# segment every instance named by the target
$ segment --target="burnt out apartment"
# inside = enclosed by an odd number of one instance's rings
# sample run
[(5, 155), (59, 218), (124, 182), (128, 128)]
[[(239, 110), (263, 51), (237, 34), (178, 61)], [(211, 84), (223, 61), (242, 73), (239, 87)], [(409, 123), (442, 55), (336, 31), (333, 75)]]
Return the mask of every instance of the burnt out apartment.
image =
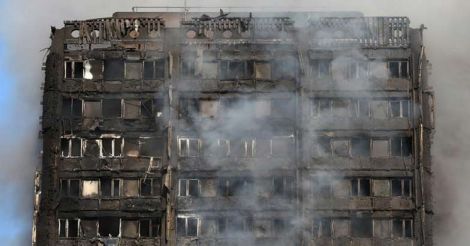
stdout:
[(43, 146), (42, 169), (36, 176), (35, 218), (33, 230), (33, 245), (272, 245), (314, 246), (432, 245), (431, 159), (430, 147), (434, 125), (433, 93), (427, 82), (427, 62), (423, 44), (423, 27), (411, 28), (407, 17), (365, 17), (359, 13), (222, 13), (119, 12), (108, 18), (66, 21), (63, 28), (52, 28), (44, 89), (42, 128)]

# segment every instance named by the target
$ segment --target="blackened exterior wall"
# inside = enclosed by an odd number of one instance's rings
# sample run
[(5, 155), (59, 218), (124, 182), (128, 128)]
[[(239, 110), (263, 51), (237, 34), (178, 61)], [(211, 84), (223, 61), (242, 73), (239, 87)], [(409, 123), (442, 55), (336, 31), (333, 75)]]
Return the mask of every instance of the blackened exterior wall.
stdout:
[(184, 17), (183, 13), (117, 13), (110, 18), (65, 22), (64, 28), (55, 30), (46, 66), (43, 120), (44, 154), (41, 175), (39, 213), (32, 244), (41, 245), (180, 245), (432, 245), (431, 159), (430, 147), (434, 125), (433, 95), (427, 84), (427, 63), (422, 40), (422, 29), (412, 29), (406, 17), (327, 17), (326, 13), (268, 14), (242, 13), (210, 17), (196, 12)]

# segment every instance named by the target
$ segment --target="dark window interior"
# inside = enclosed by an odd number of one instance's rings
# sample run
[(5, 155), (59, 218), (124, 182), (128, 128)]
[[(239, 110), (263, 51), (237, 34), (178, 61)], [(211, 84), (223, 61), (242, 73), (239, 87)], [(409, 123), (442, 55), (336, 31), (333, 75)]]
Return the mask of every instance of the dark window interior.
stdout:
[(150, 61), (145, 61), (144, 64), (144, 80), (162, 79), (164, 78), (165, 70), (165, 59), (158, 59), (160, 60)]
[(69, 196), (74, 197), (78, 197), (79, 195), (79, 180), (70, 180), (69, 195)]
[(103, 197), (111, 197), (112, 184), (112, 180), (107, 178), (103, 178), (102, 180), (101, 178), (101, 193)]
[(161, 138), (147, 138), (141, 140), (141, 153), (139, 153), (143, 156), (150, 156), (155, 157), (162, 156), (162, 148), (161, 148), (163, 141)]
[(104, 62), (104, 80), (122, 80), (124, 76), (124, 60), (120, 59), (106, 59)]
[(370, 186), (370, 180), (368, 179), (361, 179), (360, 182), (360, 191), (359, 195), (362, 196), (370, 196), (370, 191), (371, 193)]
[(142, 179), (141, 182), (141, 195), (144, 196), (153, 196), (160, 195), (161, 186), (160, 181), (161, 183), (161, 180), (157, 178), (149, 178), (145, 179)]
[(180, 236), (186, 236), (187, 232), (186, 227), (186, 218), (177, 218), (177, 235)]
[(224, 80), (243, 79), (249, 79), (253, 77), (253, 73), (254, 65), (253, 61), (249, 61), (229, 60), (225, 60), (220, 62), (220, 79)]
[(83, 78), (83, 73), (84, 67), (83, 62), (74, 62), (74, 78), (79, 79)]
[(352, 146), (352, 155), (355, 157), (366, 157), (370, 156), (370, 149), (369, 138), (363, 137), (359, 138), (352, 138), (351, 142)]
[(189, 196), (198, 197), (199, 195), (199, 187), (198, 180), (188, 180), (189, 184)]
[(77, 237), (79, 236), (78, 221), (79, 220), (69, 219), (68, 236), (69, 238), (73, 237)]
[(400, 63), (398, 62), (389, 62), (389, 73), (391, 77), (395, 78), (399, 78), (400, 76), (399, 69)]
[(59, 222), (60, 226), (59, 231), (59, 237), (66, 237), (66, 220), (64, 219), (60, 219)]
[(121, 99), (103, 99), (102, 102), (102, 109), (103, 117), (108, 118), (117, 118), (121, 117)]
[(80, 156), (81, 154), (81, 139), (77, 138), (72, 138), (71, 141), (72, 147), (72, 151), (71, 155), (74, 156)]
[(398, 117), (402, 116), (400, 114), (400, 101), (391, 101), (390, 104), (391, 109), (391, 113), (392, 117)]
[(291, 80), (295, 79), (298, 73), (298, 62), (295, 58), (291, 57), (288, 57), (281, 60), (276, 60), (272, 62), (272, 73), (273, 79), (280, 80)]
[(140, 220), (140, 236), (143, 237), (158, 237), (160, 233), (160, 220), (158, 219), (142, 219), (144, 220)]
[(117, 237), (119, 234), (120, 223), (120, 219), (119, 218), (109, 217), (99, 218), (99, 234), (103, 237), (108, 237), (109, 235), (112, 237)]
[(401, 137), (395, 137), (391, 138), (391, 152), (392, 156), (400, 156), (402, 155), (401, 150), (402, 149), (401, 144)]
[(354, 237), (368, 238), (372, 237), (372, 231), (373, 226), (372, 219), (368, 217), (363, 218), (353, 217), (351, 221), (351, 225), (352, 235)]
[(187, 236), (197, 236), (197, 219), (195, 218), (187, 218), (188, 227), (187, 230)]

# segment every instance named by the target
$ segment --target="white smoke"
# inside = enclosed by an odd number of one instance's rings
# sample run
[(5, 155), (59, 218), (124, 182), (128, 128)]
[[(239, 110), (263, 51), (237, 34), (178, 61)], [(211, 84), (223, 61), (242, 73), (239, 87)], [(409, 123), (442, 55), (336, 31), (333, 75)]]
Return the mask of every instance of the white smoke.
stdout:
[[(466, 104), (470, 87), (470, 76), (468, 72), (470, 65), (470, 34), (466, 29), (466, 24), (470, 22), (470, 2), (461, 0), (405, 0), (366, 0), (346, 1), (340, 0), (304, 1), (256, 1), (221, 1), (188, 1), (188, 5), (193, 6), (199, 5), (219, 7), (230, 6), (253, 7), (257, 6), (272, 7), (278, 10), (347, 11), (361, 11), (367, 16), (409, 16), (415, 28), (422, 23), (429, 28), (425, 33), (425, 41), (428, 57), (433, 63), (431, 81), (436, 92), (437, 126), (433, 149), (435, 184), (434, 194), (436, 203), (435, 212), (435, 245), (467, 245), (470, 240), (470, 213), (467, 208), (470, 203), (470, 194), (466, 189), (470, 182), (467, 176), (470, 170), (468, 151), (470, 147), (470, 130), (466, 127), (470, 124)], [(30, 240), (30, 230), (32, 207), (33, 172), (39, 165), (40, 142), (38, 138), (41, 94), (40, 87), (43, 77), (40, 69), (44, 54), (39, 51), (49, 46), (49, 26), (54, 25), (60, 27), (63, 20), (80, 19), (109, 16), (116, 11), (129, 11), (133, 5), (183, 5), (183, 1), (92, 0), (78, 1), (50, 0), (46, 1), (28, 0), (18, 0), (0, 3), (5, 24), (0, 26), (0, 36), (8, 46), (1, 63), (14, 82), (13, 99), (8, 104), (11, 108), (2, 110), (5, 124), (0, 125), (0, 154), (2, 158), (0, 169), (0, 201), (8, 216), (1, 215), (2, 223), (21, 221), (20, 233), (10, 236), (2, 232), (0, 240), (4, 245), (28, 245)]]

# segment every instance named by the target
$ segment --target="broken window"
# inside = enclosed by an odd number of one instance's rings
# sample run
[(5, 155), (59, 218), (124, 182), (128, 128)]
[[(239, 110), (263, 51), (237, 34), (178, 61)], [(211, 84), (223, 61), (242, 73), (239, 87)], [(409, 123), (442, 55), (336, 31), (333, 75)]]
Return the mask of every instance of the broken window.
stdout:
[(101, 184), (101, 193), (102, 197), (119, 197), (121, 193), (121, 181), (120, 179), (102, 178), (101, 181), (100, 186)]
[(365, 196), (370, 196), (371, 194), (370, 179), (358, 178), (351, 180), (351, 195), (354, 196), (360, 196), (358, 197)]
[(214, 118), (217, 116), (218, 106), (219, 108), (219, 103), (217, 100), (209, 99), (201, 99), (199, 102), (199, 115), (205, 118)]
[(299, 68), (297, 59), (291, 56), (287, 56), (282, 59), (283, 60), (277, 59), (272, 62), (272, 75), (273, 79), (278, 80), (292, 80), (296, 78), (298, 73)]
[(177, 234), (178, 236), (187, 237), (193, 237), (198, 236), (198, 223), (199, 219), (195, 217), (182, 217), (178, 216), (177, 219)]
[(320, 136), (322, 137), (317, 137), (316, 142), (313, 143), (314, 148), (313, 150), (314, 156), (319, 157), (331, 156), (332, 152), (331, 143), (331, 138), (329, 137), (324, 137)]
[(313, 229), (312, 227), (313, 237), (316, 238), (327, 237), (331, 237), (332, 235), (332, 220), (329, 218), (315, 218), (313, 222)]
[(63, 97), (62, 100), (62, 116), (65, 117), (70, 117), (77, 118), (82, 116), (82, 100), (81, 100), (77, 98), (71, 98)]
[(99, 181), (97, 180), (83, 180), (82, 182), (81, 195), (82, 197), (87, 198), (93, 198), (98, 197), (99, 191)]
[(126, 138), (124, 142), (124, 152), (125, 156), (131, 157), (135, 157), (139, 156), (139, 139), (135, 138)]
[(285, 176), (277, 176), (273, 177), (273, 195), (285, 198), (289, 198), (293, 197), (294, 187), (294, 179), (293, 177)]
[(270, 80), (271, 78), (271, 64), (268, 62), (263, 62), (257, 61), (255, 65), (255, 78), (258, 80)]
[(149, 118), (158, 117), (162, 117), (163, 115), (163, 111), (164, 103), (163, 99), (143, 99), (141, 105), (141, 113), (143, 117)]
[(100, 151), (99, 144), (100, 140), (89, 139), (85, 141), (84, 150), (84, 156), (87, 157), (96, 157), (100, 156)]
[(335, 156), (344, 157), (348, 157), (349, 155), (349, 146), (350, 142), (349, 140), (341, 139), (333, 139), (331, 142), (332, 149)]
[(117, 118), (121, 117), (121, 99), (103, 99), (102, 101), (102, 105), (103, 117), (106, 118)]
[(351, 139), (351, 152), (353, 157), (369, 157), (370, 155), (370, 145), (369, 138), (365, 137), (355, 137)]
[(391, 117), (398, 117), (405, 118), (409, 117), (409, 110), (410, 112), (409, 106), (410, 108), (409, 100), (394, 100), (390, 102)]
[(178, 144), (179, 156), (182, 157), (195, 157), (199, 156), (201, 147), (200, 140), (195, 138), (179, 138), (178, 140)]
[(377, 197), (386, 197), (390, 196), (390, 184), (389, 180), (385, 180), (377, 179), (379, 180), (375, 180), (371, 181), (373, 182), (372, 188), (373, 186), (373, 195)]
[(389, 68), (389, 73), (390, 77), (395, 78), (408, 78), (409, 74), (409, 70), (408, 61), (390, 61), (388, 62)]
[[(271, 150), (272, 156), (277, 157), (283, 157), (292, 156), (294, 153), (294, 138), (290, 136), (286, 136), (288, 137), (274, 137), (271, 141)], [(258, 141), (256, 144), (256, 150), (258, 150)]]
[(140, 141), (140, 156), (155, 157), (163, 156), (162, 155), (162, 149), (163, 139), (159, 138), (141, 138)]
[(320, 59), (318, 60), (313, 60), (312, 63), (312, 72), (314, 76), (314, 78), (321, 79), (327, 78), (331, 77), (331, 60), (329, 59)]
[(76, 238), (80, 236), (80, 230), (79, 232), (80, 224), (80, 220), (78, 219), (59, 219), (59, 237), (62, 238)]
[(221, 196), (235, 196), (246, 195), (250, 193), (252, 191), (253, 187), (253, 179), (246, 177), (234, 177), (230, 178), (219, 178), (218, 183), (218, 195)]
[(83, 153), (82, 152), (82, 139), (80, 138), (61, 138), (61, 156), (64, 157), (81, 157)]
[(82, 79), (84, 75), (84, 65), (82, 61), (66, 61), (65, 64), (65, 78), (68, 79)]
[(106, 217), (102, 218), (98, 218), (98, 231), (100, 236), (103, 237), (118, 237), (120, 234), (120, 218), (110, 217)]
[(156, 218), (158, 219), (141, 219), (139, 222), (139, 227), (140, 237), (148, 238), (155, 237), (159, 237), (160, 235), (160, 219)]
[(102, 116), (102, 114), (101, 101), (84, 101), (83, 104), (83, 117), (88, 118), (101, 118)]
[(364, 215), (360, 217), (353, 216), (351, 220), (351, 229), (352, 235), (353, 237), (366, 238), (371, 238), (373, 233), (373, 223), (372, 218), (368, 215)]
[(180, 179), (179, 182), (179, 191), (178, 195), (181, 196), (186, 196), (199, 197), (200, 191), (199, 179)]
[(139, 180), (125, 179), (123, 181), (122, 190), (122, 194), (126, 197), (137, 197), (139, 194)]
[(312, 180), (311, 184), (312, 194), (313, 198), (320, 198), (322, 199), (331, 198), (333, 192), (332, 189), (331, 183), (329, 180), (319, 177), (321, 178), (316, 178)]
[(372, 148), (371, 157), (376, 158), (390, 157), (389, 156), (389, 140), (374, 139), (373, 141), (372, 139)]
[(79, 187), (80, 181), (77, 179), (63, 179), (62, 181), (61, 179), (60, 185), (61, 195), (64, 197), (78, 197), (79, 195)]
[(124, 75), (124, 60), (120, 59), (106, 59), (104, 62), (104, 80), (107, 81), (117, 80), (119, 81), (123, 79)]
[(102, 138), (101, 141), (101, 157), (120, 157), (122, 152), (122, 146), (123, 142), (121, 138)]
[(125, 79), (132, 80), (138, 80), (142, 79), (142, 62), (138, 61), (126, 61), (125, 64)]
[(355, 99), (354, 110), (354, 116), (358, 118), (369, 118), (370, 110), (370, 108), (369, 101), (365, 99), (357, 99), (356, 101)]
[(159, 196), (161, 193), (161, 179), (157, 178), (146, 178), (140, 180), (140, 195), (143, 196)]
[(199, 109), (199, 100), (198, 100), (194, 98), (180, 98), (179, 103), (179, 118), (189, 118), (193, 116)]
[(411, 219), (393, 219), (393, 237), (398, 238), (412, 238), (413, 236), (413, 220)]
[(224, 61), (220, 61), (220, 69), (219, 78), (222, 80), (228, 80), (247, 79), (251, 79), (253, 74), (253, 61), (228, 60), (222, 60)]
[(391, 154), (392, 156), (401, 157), (407, 157), (411, 155), (412, 149), (411, 137), (394, 137), (392, 138), (391, 139)]
[(392, 179), (391, 183), (392, 185), (392, 196), (411, 197), (412, 191), (412, 180), (407, 178), (405, 179)]
[(389, 102), (385, 101), (374, 100), (370, 102), (370, 105), (371, 117), (375, 119), (384, 119), (388, 118), (388, 103)]
[(135, 119), (139, 118), (140, 114), (141, 102), (140, 100), (133, 100), (125, 99), (123, 104), (124, 106), (124, 110), (123, 117), (126, 119)]
[[(164, 79), (165, 75), (165, 59), (157, 59), (159, 60), (151, 61), (145, 61), (144, 64), (144, 80), (149, 80)], [(192, 74), (193, 76), (194, 74), (194, 70)]]
[(333, 222), (333, 230), (334, 236), (335, 238), (346, 237), (350, 236), (350, 220), (346, 219), (334, 219)]

